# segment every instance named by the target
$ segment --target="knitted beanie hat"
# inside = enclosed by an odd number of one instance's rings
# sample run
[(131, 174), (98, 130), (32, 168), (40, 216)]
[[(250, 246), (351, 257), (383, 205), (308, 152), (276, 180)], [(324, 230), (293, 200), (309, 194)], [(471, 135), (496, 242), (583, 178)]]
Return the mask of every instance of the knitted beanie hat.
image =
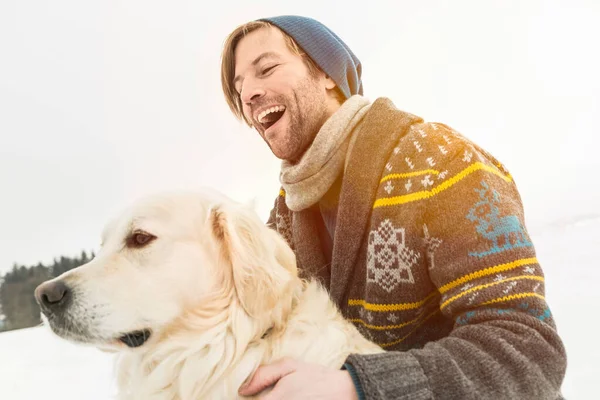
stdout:
[(307, 54), (337, 85), (347, 99), (356, 94), (363, 94), (361, 75), (362, 67), (359, 60), (345, 43), (333, 32), (323, 24), (311, 18), (299, 16), (287, 15), (260, 19), (272, 23), (294, 39), (297, 43)]

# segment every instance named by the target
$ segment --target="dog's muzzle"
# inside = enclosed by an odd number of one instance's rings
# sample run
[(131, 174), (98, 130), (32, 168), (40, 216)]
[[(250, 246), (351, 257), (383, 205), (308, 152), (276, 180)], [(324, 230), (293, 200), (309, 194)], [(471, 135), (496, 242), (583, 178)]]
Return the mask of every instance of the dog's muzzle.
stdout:
[(45, 316), (49, 318), (62, 315), (72, 302), (73, 294), (72, 290), (62, 281), (50, 281), (40, 284), (35, 290), (34, 295), (37, 302)]

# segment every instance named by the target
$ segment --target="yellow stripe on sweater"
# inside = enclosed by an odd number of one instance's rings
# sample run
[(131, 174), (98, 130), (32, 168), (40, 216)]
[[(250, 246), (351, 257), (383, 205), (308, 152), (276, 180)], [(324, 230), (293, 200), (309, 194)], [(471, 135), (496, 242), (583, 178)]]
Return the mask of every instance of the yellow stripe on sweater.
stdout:
[(424, 199), (430, 198), (451, 187), (466, 177), (474, 172), (481, 170), (494, 174), (509, 182), (513, 179), (509, 176), (505, 175), (495, 167), (479, 162), (475, 162), (456, 175), (444, 181), (433, 189), (421, 191), (405, 195), (392, 197), (380, 198), (375, 201), (373, 208), (403, 204)]
[(369, 329), (374, 330), (386, 330), (399, 329), (404, 327), (415, 323), (421, 319), (423, 315), (419, 315), (419, 316), (409, 321), (394, 325), (373, 325), (369, 324), (361, 319), (355, 318), (357, 319), (349, 319), (349, 321), (354, 323), (358, 323), (364, 326)]
[(543, 282), (544, 278), (540, 276), (530, 275), (521, 276), (513, 277), (501, 280), (486, 284), (473, 287), (458, 294), (447, 300), (440, 305), (440, 309), (444, 309), (446, 307), (451, 303), (456, 300), (470, 293), (497, 285), (506, 282), (517, 280), (535, 280)]
[(498, 265), (474, 272), (457, 279), (439, 288), (439, 292), (443, 294), (449, 290), (459, 285), (475, 279), (501, 272), (517, 268), (523, 266), (533, 264), (537, 264), (538, 262), (537, 258), (533, 257), (532, 258), (522, 259), (511, 262)]
[(406, 335), (399, 339), (392, 342), (384, 343), (379, 343), (377, 344), (383, 348), (393, 346), (402, 342), (403, 341), (412, 334), (422, 325), (429, 319), (435, 315), (436, 314), (440, 312), (440, 311), (441, 310), (437, 309), (431, 313), (421, 320), (418, 325), (417, 325), (409, 332)]
[(527, 293), (519, 293), (498, 298), (479, 304), (478, 306), (482, 306), (507, 301), (525, 298), (530, 297), (536, 297), (540, 299), (545, 301), (545, 297), (537, 293), (529, 292)]
[(440, 172), (436, 170), (430, 169), (426, 169), (428, 170), (417, 171), (406, 173), (396, 173), (387, 175), (383, 177), (380, 181), (380, 183), (382, 183), (388, 180), (405, 178), (423, 175), (430, 174), (438, 175)]
[(347, 321), (360, 324), (371, 330), (386, 330), (399, 329), (412, 324), (418, 321), (420, 317), (418, 317), (414, 319), (401, 324), (393, 325), (373, 325), (369, 324), (361, 319), (350, 319)]
[(433, 291), (427, 296), (423, 300), (411, 303), (382, 304), (369, 303), (363, 299), (348, 299), (348, 306), (361, 306), (365, 309), (370, 311), (383, 312), (401, 311), (405, 310), (416, 309), (421, 307), (427, 302), (433, 298), (439, 292)]
[[(503, 170), (506, 171), (506, 169), (501, 163), (497, 162), (497, 164), (496, 164), (498, 168)], [(509, 172), (506, 176), (511, 178), (512, 180), (512, 177), (510, 173)]]

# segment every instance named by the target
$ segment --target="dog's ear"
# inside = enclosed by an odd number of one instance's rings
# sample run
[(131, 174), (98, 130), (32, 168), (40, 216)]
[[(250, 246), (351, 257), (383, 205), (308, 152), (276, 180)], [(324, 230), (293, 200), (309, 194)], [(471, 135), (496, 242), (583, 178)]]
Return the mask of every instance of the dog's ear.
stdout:
[(241, 206), (222, 205), (211, 210), (210, 218), (214, 237), (217, 241), (223, 256), (232, 267), (231, 275), (237, 296), (246, 313), (255, 318), (263, 318), (269, 314), (276, 322), (291, 306), (292, 299), (291, 286), (297, 278), (296, 261), (294, 253), (281, 236), (274, 231), (264, 225), (253, 211)]

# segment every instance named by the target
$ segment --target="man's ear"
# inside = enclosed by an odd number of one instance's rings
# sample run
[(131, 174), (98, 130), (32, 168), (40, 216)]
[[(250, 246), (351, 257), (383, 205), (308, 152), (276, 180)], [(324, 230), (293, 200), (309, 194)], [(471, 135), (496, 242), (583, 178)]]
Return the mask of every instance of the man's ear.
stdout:
[(295, 255), (284, 240), (274, 231), (264, 225), (253, 211), (239, 206), (231, 206), (227, 205), (212, 209), (210, 217), (213, 235), (217, 241), (223, 257), (231, 265), (233, 284), (238, 300), (248, 315), (254, 318), (263, 318), (269, 314), (276, 321), (282, 317), (282, 313), (289, 309), (292, 300), (291, 285), (297, 280), (296, 262)]
[(326, 76), (325, 79), (325, 86), (327, 90), (333, 90), (337, 85), (333, 79), (328, 76)]

